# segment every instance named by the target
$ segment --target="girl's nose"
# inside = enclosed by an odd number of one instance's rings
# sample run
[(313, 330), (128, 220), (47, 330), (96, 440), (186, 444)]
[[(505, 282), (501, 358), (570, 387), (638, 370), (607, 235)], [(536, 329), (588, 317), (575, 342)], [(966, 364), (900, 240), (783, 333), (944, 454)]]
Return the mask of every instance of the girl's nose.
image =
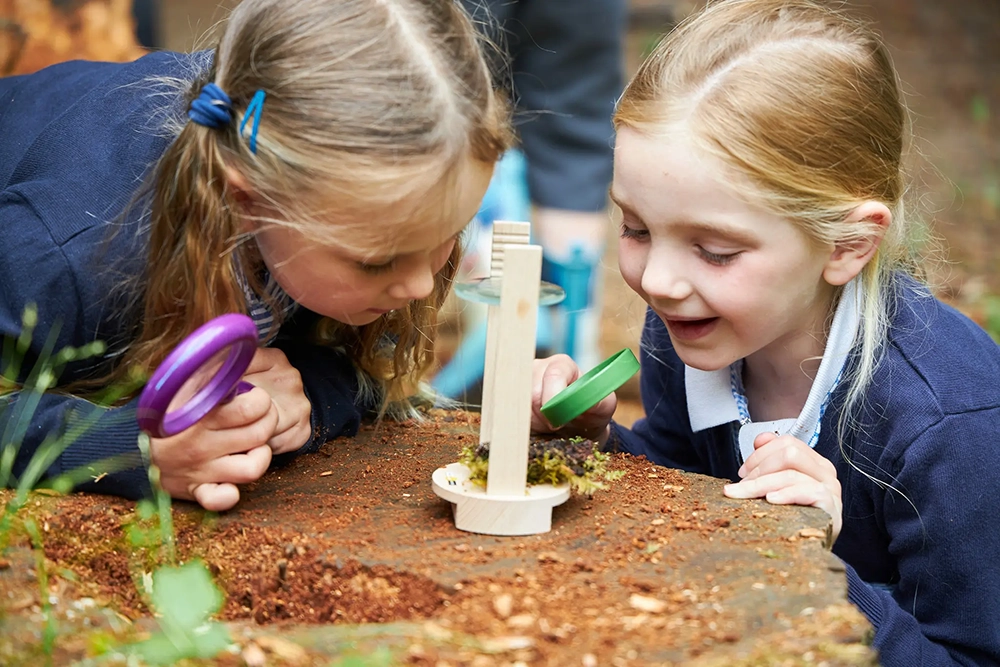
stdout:
[(389, 288), (388, 293), (394, 299), (409, 301), (424, 299), (432, 294), (434, 287), (434, 274), (433, 267), (426, 261), (417, 262), (411, 267), (407, 267), (400, 279)]
[(643, 291), (652, 298), (678, 301), (686, 299), (694, 293), (692, 282), (686, 277), (681, 265), (667, 260), (654, 261), (650, 256), (643, 273), (641, 283)]

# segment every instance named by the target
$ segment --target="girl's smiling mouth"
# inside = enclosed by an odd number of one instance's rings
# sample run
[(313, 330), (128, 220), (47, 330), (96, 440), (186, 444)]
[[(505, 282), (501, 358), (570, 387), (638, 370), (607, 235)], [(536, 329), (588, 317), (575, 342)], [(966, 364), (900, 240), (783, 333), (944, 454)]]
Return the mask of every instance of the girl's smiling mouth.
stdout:
[(698, 319), (673, 319), (664, 317), (663, 320), (671, 336), (680, 340), (691, 341), (699, 339), (707, 335), (713, 331), (719, 321), (718, 317)]

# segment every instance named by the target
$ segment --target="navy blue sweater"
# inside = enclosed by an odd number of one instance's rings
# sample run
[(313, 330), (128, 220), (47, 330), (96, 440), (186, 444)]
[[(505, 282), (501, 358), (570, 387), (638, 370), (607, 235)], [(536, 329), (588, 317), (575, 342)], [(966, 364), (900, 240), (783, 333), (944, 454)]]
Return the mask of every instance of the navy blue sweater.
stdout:
[[(836, 391), (823, 418), (817, 451), (835, 464), (842, 487), (843, 529), (832, 550), (847, 564), (848, 594), (876, 628), (874, 643), (883, 664), (891, 666), (1000, 664), (1000, 531), (995, 527), (1000, 507), (1000, 348), (975, 323), (931, 297), (921, 296), (903, 280), (884, 358), (867, 393), (865, 405), (841, 446), (837, 437), (845, 387)], [(642, 337), (641, 393), (647, 416), (629, 430), (613, 424), (612, 445), (662, 465), (737, 481), (738, 451), (733, 445), (736, 422), (693, 433), (687, 411), (683, 365), (673, 349), (663, 322), (649, 311)]]
[[(123, 277), (141, 275), (148, 255), (147, 231), (136, 214), (119, 218), (148, 171), (170, 144), (162, 129), (165, 114), (183, 113), (178, 95), (151, 81), (156, 77), (187, 77), (208, 64), (205, 55), (157, 53), (128, 64), (73, 62), (56, 65), (33, 75), (0, 79), (0, 334), (7, 340), (20, 334), (22, 313), (28, 304), (36, 304), (39, 318), (25, 368), (30, 368), (51, 335), (56, 350), (101, 339), (109, 345), (109, 355), (99, 360), (68, 365), (60, 378), (60, 385), (102, 375), (110, 370), (115, 354), (130, 340), (136, 319), (121, 288)], [(49, 476), (84, 468), (92, 478), (82, 489), (136, 498), (148, 493), (148, 481), (137, 449), (136, 401), (107, 411), (79, 398), (54, 393), (45, 395), (35, 411), (17, 456), (14, 470), (19, 476), (45, 437), (62, 434), (82, 419), (94, 420), (51, 467)], [(307, 343), (305, 332), (317, 316), (301, 308), (283, 327), (275, 344), (301, 373), (313, 410), (314, 439), (302, 450), (313, 448), (334, 437), (356, 433), (362, 409), (355, 405), (356, 377), (352, 364), (337, 352)], [(16, 395), (0, 403), (0, 435), (8, 428)], [(110, 467), (100, 461), (119, 456), (115, 465), (126, 469), (102, 476)]]

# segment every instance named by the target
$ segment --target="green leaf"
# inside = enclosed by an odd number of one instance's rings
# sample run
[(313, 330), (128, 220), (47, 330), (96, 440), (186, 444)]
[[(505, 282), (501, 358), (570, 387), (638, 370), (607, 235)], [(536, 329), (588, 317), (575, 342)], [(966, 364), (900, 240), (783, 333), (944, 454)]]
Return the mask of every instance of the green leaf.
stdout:
[(185, 656), (183, 651), (177, 647), (164, 634), (157, 634), (148, 639), (133, 645), (132, 650), (141, 657), (143, 661), (151, 665), (171, 665), (177, 662)]
[(201, 561), (192, 561), (179, 567), (161, 568), (153, 574), (154, 582), (152, 600), (153, 606), (163, 617), (164, 621), (175, 628), (190, 632), (204, 623), (209, 617), (220, 609), (224, 600), (224, 596), (214, 583), (208, 570)]
[(51, 481), (51, 488), (61, 495), (68, 495), (72, 490), (74, 486), (73, 481), (69, 476), (64, 474)]
[(88, 636), (87, 641), (87, 653), (91, 656), (101, 656), (117, 650), (118, 646), (118, 642), (114, 635), (107, 631), (98, 631)]
[(195, 630), (193, 637), (195, 648), (194, 657), (203, 658), (212, 658), (228, 648), (232, 642), (225, 626), (219, 623), (209, 623)]
[(148, 520), (157, 514), (157, 507), (151, 500), (140, 500), (136, 507), (136, 512), (140, 520)]
[(156, 542), (159, 537), (159, 532), (154, 529), (143, 529), (134, 525), (128, 525), (126, 531), (130, 544), (135, 547), (148, 547), (155, 546)]

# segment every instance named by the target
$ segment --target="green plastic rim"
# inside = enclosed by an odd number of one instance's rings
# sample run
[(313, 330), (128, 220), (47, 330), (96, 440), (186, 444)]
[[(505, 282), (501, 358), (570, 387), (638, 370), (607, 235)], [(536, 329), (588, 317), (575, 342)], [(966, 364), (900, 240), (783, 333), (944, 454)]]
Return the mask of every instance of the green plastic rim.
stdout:
[(626, 348), (605, 360), (571, 384), (541, 407), (541, 412), (553, 427), (561, 427), (587, 411), (620, 387), (639, 370), (640, 364), (631, 350)]

